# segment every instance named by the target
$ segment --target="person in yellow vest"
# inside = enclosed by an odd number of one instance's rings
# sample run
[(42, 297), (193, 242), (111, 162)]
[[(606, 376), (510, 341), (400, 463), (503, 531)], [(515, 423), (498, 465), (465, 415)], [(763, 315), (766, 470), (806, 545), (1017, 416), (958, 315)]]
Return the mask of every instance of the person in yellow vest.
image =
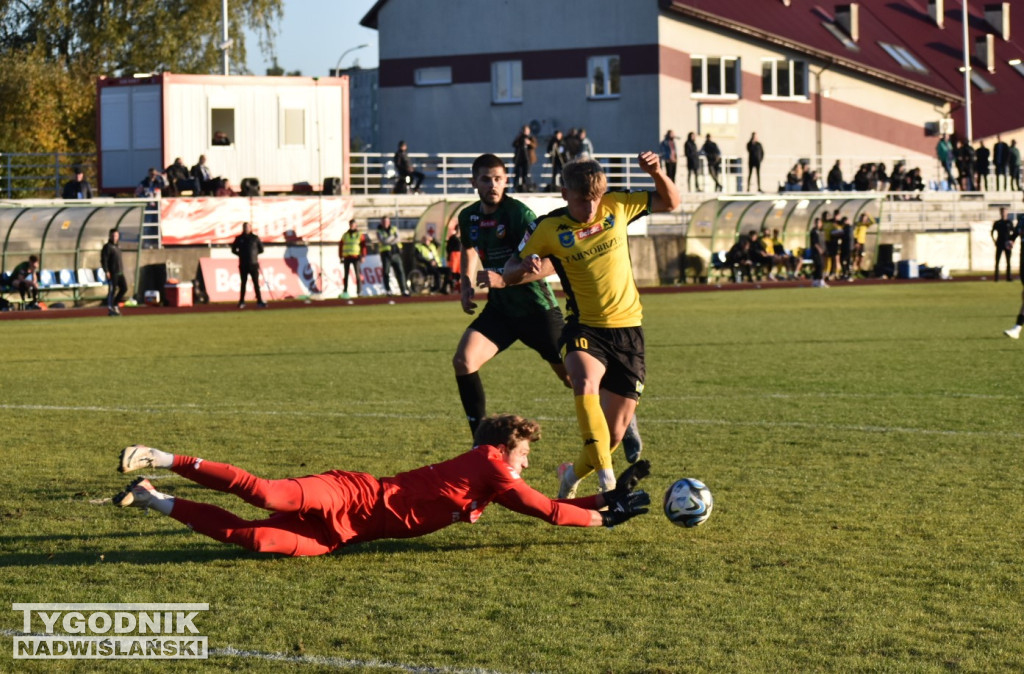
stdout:
[(853, 233), (854, 245), (853, 249), (854, 259), (854, 272), (857, 274), (862, 274), (862, 265), (866, 244), (867, 231), (874, 223), (866, 213), (862, 213), (859, 218), (854, 228)]
[(423, 234), (420, 239), (415, 245), (414, 249), (417, 261), (419, 262), (425, 274), (429, 275), (431, 279), (430, 292), (440, 292), (442, 289), (440, 259), (435, 241), (429, 234)]
[(361, 294), (361, 262), (365, 254), (366, 244), (365, 235), (359, 232), (356, 220), (352, 219), (349, 223), (350, 227), (348, 231), (343, 234), (339, 246), (339, 256), (342, 260), (343, 264), (344, 281), (343, 296), (349, 298), (349, 279), (350, 269), (355, 269), (356, 287), (357, 296)]

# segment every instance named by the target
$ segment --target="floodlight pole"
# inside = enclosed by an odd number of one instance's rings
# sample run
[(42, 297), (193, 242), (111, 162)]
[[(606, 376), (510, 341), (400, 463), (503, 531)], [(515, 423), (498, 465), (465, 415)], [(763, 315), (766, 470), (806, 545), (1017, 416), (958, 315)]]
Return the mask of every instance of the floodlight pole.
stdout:
[(969, 35), (968, 28), (969, 21), (968, 0), (963, 0), (962, 7), (963, 39), (964, 77), (965, 105), (965, 131), (968, 144), (973, 144), (972, 115), (971, 80), (971, 70), (969, 44)]
[(341, 70), (340, 70), (342, 62), (345, 56), (354, 51), (365, 48), (369, 46), (368, 44), (362, 44), (355, 47), (350, 48), (344, 51), (339, 58), (335, 70), (335, 76), (340, 78), (341, 74)]
[(226, 76), (230, 74), (229, 55), (229, 50), (230, 46), (228, 30), (228, 0), (222, 0), (222, 41), (221, 48), (223, 52), (223, 74)]

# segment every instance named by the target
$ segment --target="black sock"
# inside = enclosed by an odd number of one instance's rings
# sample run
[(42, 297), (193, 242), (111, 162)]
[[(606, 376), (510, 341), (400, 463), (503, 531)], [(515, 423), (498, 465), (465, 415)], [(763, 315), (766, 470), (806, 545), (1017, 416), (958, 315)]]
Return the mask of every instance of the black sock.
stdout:
[(1021, 326), (1024, 325), (1024, 311), (1017, 316), (1016, 323), (1017, 326)]
[(472, 432), (475, 433), (480, 421), (486, 414), (486, 399), (481, 379), (477, 371), (466, 375), (456, 375), (456, 379), (460, 397)]

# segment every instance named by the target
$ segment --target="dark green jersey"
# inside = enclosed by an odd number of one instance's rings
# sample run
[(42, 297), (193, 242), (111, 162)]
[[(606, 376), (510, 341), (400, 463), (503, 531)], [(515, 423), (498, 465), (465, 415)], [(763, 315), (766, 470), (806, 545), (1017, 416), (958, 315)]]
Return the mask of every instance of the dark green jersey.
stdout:
[[(473, 247), (478, 251), (482, 267), (500, 273), (509, 257), (516, 253), (518, 245), (536, 215), (519, 200), (505, 196), (494, 213), (485, 215), (481, 210), (482, 204), (479, 200), (461, 211), (459, 215), (460, 237), (464, 248)], [(508, 315), (521, 316), (558, 307), (549, 283), (541, 280), (501, 289), (491, 289), (488, 298), (490, 304), (498, 305)]]

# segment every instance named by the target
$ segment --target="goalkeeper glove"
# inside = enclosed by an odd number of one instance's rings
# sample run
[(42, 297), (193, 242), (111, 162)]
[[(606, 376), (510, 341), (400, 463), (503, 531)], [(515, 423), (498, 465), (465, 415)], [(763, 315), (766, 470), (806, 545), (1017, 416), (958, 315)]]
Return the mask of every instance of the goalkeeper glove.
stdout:
[[(636, 490), (640, 481), (649, 475), (650, 469), (650, 462), (645, 459), (638, 461), (631, 465), (621, 473), (616, 483), (615, 489), (608, 493), (606, 493), (606, 497), (610, 495), (615, 499), (616, 495), (620, 498)], [(606, 498), (606, 504), (611, 502)]]
[(649, 512), (645, 506), (650, 505), (650, 496), (642, 490), (626, 493), (617, 493), (618, 489), (603, 495), (608, 509), (600, 512), (604, 527), (611, 528), (641, 514)]

